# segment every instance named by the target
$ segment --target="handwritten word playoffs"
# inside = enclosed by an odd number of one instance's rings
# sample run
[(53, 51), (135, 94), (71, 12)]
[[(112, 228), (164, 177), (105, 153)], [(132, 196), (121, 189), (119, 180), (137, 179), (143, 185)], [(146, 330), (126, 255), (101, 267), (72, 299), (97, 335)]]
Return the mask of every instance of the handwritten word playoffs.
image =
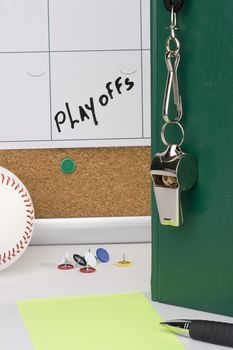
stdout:
[[(86, 120), (93, 119), (94, 125), (97, 126), (98, 122), (95, 109), (95, 102), (93, 97), (89, 97), (89, 102), (83, 106), (78, 106), (78, 118), (76, 118), (72, 115), (68, 101), (65, 104), (66, 111), (61, 111), (57, 112), (54, 118), (58, 132), (61, 132), (61, 126), (65, 124), (66, 122), (70, 123), (70, 127), (74, 130), (75, 125)], [(98, 103), (103, 107), (107, 106), (110, 100), (112, 100), (116, 94), (120, 95), (124, 90), (129, 91), (134, 87), (134, 82), (127, 78), (122, 81), (122, 77), (118, 77), (114, 83), (108, 82), (105, 86), (107, 92), (101, 95), (98, 100)]]

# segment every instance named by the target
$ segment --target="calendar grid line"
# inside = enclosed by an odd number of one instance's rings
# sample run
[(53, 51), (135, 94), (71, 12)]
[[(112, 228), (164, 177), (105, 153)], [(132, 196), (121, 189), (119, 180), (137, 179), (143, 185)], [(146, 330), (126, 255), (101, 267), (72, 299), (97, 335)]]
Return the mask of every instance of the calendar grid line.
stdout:
[(48, 73), (49, 81), (49, 91), (50, 109), (50, 137), (52, 142), (52, 99), (51, 82), (51, 62), (50, 45), (50, 7), (49, 0), (47, 0), (47, 6), (48, 24), (48, 52), (49, 70), (49, 75)]
[(140, 44), (141, 48), (140, 52), (141, 56), (140, 58), (141, 62), (141, 107), (142, 125), (142, 138), (144, 135), (144, 106), (143, 85), (144, 81), (143, 80), (143, 53), (142, 49), (143, 45), (142, 32), (142, 0), (140, 0)]
[(31, 54), (50, 53), (73, 53), (77, 52), (79, 53), (84, 52), (82, 53), (91, 52), (128, 52), (133, 51), (131, 52), (144, 51), (150, 51), (150, 49), (147, 49), (142, 48), (138, 49), (100, 49), (90, 50), (92, 49), (84, 50), (51, 50), (31, 51), (0, 51), (0, 54)]
[(86, 139), (69, 138), (63, 139), (52, 139), (54, 140), (49, 139), (45, 139), (37, 140), (39, 139), (27, 140), (11, 140), (3, 141), (5, 140), (0, 140), (0, 144), (3, 143), (18, 143), (41, 142), (64, 142), (75, 141), (79, 142), (86, 141), (92, 141), (96, 140), (98, 141), (102, 141), (109, 140), (107, 141), (126, 140), (146, 140), (151, 138), (149, 137), (127, 137), (121, 138), (118, 137), (114, 138), (98, 138), (92, 139), (94, 138)]

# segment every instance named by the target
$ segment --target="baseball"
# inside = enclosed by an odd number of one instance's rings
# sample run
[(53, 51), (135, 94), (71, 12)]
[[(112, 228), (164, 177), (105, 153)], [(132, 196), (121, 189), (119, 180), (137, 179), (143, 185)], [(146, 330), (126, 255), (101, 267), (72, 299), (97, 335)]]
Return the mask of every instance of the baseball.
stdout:
[(34, 210), (31, 198), (24, 184), (10, 171), (0, 166), (0, 270), (5, 269), (17, 261), (19, 257), (21, 257), (25, 251), (32, 237), (34, 220)]

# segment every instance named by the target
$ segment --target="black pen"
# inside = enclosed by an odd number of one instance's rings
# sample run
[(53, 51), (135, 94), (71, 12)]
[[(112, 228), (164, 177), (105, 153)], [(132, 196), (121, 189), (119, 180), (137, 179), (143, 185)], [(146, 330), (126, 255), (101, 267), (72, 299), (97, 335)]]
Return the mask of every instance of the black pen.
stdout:
[(224, 346), (233, 347), (233, 324), (224, 322), (220, 322), (204, 320), (194, 320), (182, 319), (173, 320), (163, 322), (159, 322), (174, 332), (182, 334), (187, 333), (189, 334), (191, 338), (201, 341)]

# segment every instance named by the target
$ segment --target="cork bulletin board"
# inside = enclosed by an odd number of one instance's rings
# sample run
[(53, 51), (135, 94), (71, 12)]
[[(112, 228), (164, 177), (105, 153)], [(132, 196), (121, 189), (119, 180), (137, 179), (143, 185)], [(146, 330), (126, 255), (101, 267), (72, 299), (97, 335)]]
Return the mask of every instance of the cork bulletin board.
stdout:
[[(14, 173), (23, 181), (31, 195), (35, 208), (36, 218), (56, 218), (118, 216), (139, 216), (150, 215), (150, 177), (149, 173), (150, 165), (150, 147), (116, 147), (114, 148), (52, 149), (30, 150), (0, 150), (0, 165), (7, 168)], [(72, 157), (76, 163), (76, 170), (71, 174), (64, 174), (60, 169), (60, 162), (67, 157)]]

